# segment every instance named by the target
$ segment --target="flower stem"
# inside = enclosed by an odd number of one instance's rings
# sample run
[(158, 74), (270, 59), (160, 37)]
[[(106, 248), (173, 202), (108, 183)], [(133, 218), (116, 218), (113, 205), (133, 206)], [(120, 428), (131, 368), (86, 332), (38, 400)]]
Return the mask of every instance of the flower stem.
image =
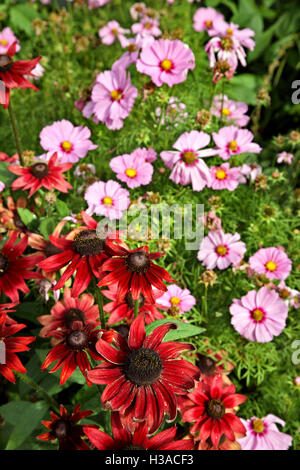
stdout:
[(22, 154), (22, 150), (20, 136), (14, 111), (13, 110), (11, 102), (11, 97), (10, 99), (10, 103), (8, 107), (9, 116), (13, 133), (14, 135), (17, 151), (19, 156), (19, 160), (21, 164), (21, 166), (24, 166), (24, 162)]
[(95, 278), (94, 277), (94, 282), (96, 293), (97, 302), (99, 307), (100, 316), (101, 328), (104, 329), (105, 329), (105, 317), (103, 307), (103, 297), (101, 291), (101, 290), (97, 285)]
[(139, 299), (137, 299), (136, 301), (135, 299), (134, 308), (134, 313), (135, 319), (138, 315), (139, 309)]
[(43, 397), (55, 411), (59, 413), (59, 406), (57, 402), (39, 385), (32, 379), (26, 375), (23, 374), (19, 372), (15, 371), (15, 374), (29, 386), (34, 389), (41, 395), (43, 396)]
[(202, 297), (202, 308), (204, 315), (204, 319), (207, 323), (208, 320), (207, 315), (207, 288), (208, 290), (207, 284), (204, 284), (205, 289), (204, 291), (204, 295)]

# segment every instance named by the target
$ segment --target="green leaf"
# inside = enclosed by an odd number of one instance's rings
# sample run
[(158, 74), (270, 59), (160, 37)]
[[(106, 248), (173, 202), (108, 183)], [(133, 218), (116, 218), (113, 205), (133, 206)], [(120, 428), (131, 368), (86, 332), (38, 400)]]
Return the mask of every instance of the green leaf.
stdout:
[(16, 316), (36, 324), (40, 325), (40, 324), (37, 319), (38, 316), (48, 313), (46, 307), (42, 304), (37, 301), (35, 302), (26, 302), (20, 303), (16, 308), (15, 316), (16, 314)]
[(11, 450), (15, 449), (21, 445), (40, 423), (49, 408), (45, 402), (41, 401), (35, 403), (31, 403), (26, 401), (14, 401), (0, 407), (0, 413), (7, 422), (13, 426), (13, 430), (9, 437), (6, 447), (6, 450)]
[(54, 220), (50, 218), (44, 218), (41, 222), (39, 226), (39, 230), (43, 237), (48, 240), (49, 239), (49, 235), (51, 235), (56, 225)]
[(251, 74), (241, 74), (232, 78), (226, 88), (226, 91), (229, 97), (235, 100), (239, 101), (243, 101), (248, 104), (252, 105), (256, 105), (256, 96), (262, 80), (261, 77)]
[(10, 20), (13, 27), (20, 30), (25, 32), (29, 35), (32, 34), (32, 28), (31, 24), (34, 19), (38, 17), (37, 13), (33, 7), (27, 4), (14, 5), (10, 10)]
[(36, 219), (36, 215), (32, 212), (29, 210), (25, 208), (17, 208), (17, 210), (22, 222), (28, 227), (33, 220)]
[(168, 323), (174, 323), (178, 326), (176, 330), (170, 330), (165, 337), (164, 341), (174, 341), (180, 339), (188, 338), (192, 336), (198, 335), (205, 331), (205, 329), (194, 325), (190, 323), (185, 323), (177, 320), (169, 319), (164, 319), (162, 320), (158, 320), (153, 322), (146, 326), (146, 335), (150, 334), (155, 328), (161, 325)]
[(12, 182), (16, 179), (16, 176), (6, 168), (9, 166), (10, 166), (10, 164), (6, 162), (0, 162), (0, 181), (2, 181), (5, 185), (10, 186)]
[(62, 218), (68, 216), (69, 214), (69, 210), (67, 204), (61, 200), (57, 199), (55, 205), (57, 211)]

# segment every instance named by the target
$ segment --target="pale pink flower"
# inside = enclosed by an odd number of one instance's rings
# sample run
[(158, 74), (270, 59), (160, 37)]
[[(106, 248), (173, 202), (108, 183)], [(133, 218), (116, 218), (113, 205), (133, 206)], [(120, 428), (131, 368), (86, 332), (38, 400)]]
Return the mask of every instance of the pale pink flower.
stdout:
[(145, 17), (143, 17), (140, 22), (141, 23), (134, 23), (131, 28), (133, 33), (135, 34), (146, 35), (150, 35), (155, 37), (159, 36), (163, 33), (162, 32), (159, 27), (159, 21), (156, 19)]
[(0, 193), (4, 191), (3, 190), (5, 189), (5, 183), (1, 181), (0, 182)]
[(235, 38), (239, 41), (241, 45), (247, 48), (252, 51), (255, 46), (255, 42), (252, 38), (255, 34), (255, 32), (249, 28), (242, 29), (240, 30), (238, 25), (231, 23), (227, 23), (223, 21), (217, 20), (215, 26), (218, 31), (217, 36), (226, 37), (231, 37)]
[(98, 148), (98, 146), (93, 144), (91, 140), (89, 140), (91, 133), (88, 127), (79, 126), (75, 127), (70, 121), (63, 120), (61, 121), (56, 121), (51, 125), (44, 127), (40, 134), (40, 144), (44, 150), (48, 151), (48, 156), (54, 152), (57, 152), (60, 163), (75, 163), (86, 156), (88, 151)]
[(137, 69), (140, 72), (150, 76), (155, 85), (162, 86), (165, 82), (169, 87), (182, 82), (186, 79), (188, 70), (193, 70), (195, 66), (195, 58), (193, 53), (189, 47), (179, 40), (159, 39), (148, 45), (142, 49), (140, 56), (136, 63)]
[(189, 114), (186, 111), (186, 106), (183, 102), (182, 104), (177, 97), (170, 97), (167, 106), (165, 110), (162, 115), (162, 110), (159, 106), (155, 110), (155, 114), (157, 117), (157, 121), (161, 126), (165, 126), (167, 130), (170, 129), (178, 127), (178, 125), (186, 120)]
[(147, 149), (148, 148), (142, 147), (144, 148), (138, 148), (133, 151), (132, 154), (133, 155), (146, 162), (151, 163), (156, 160), (157, 156), (157, 155), (156, 151), (152, 148), (151, 147)]
[(202, 159), (204, 157), (208, 157), (216, 154), (216, 150), (212, 149), (206, 148), (210, 141), (210, 136), (204, 132), (192, 131), (183, 133), (174, 144), (175, 151), (163, 151), (160, 155), (167, 167), (172, 170), (169, 178), (177, 184), (187, 185), (192, 183), (193, 190), (198, 191), (202, 190), (205, 186), (210, 184), (211, 179), (209, 169)]
[(121, 43), (122, 47), (128, 49), (118, 60), (113, 63), (112, 68), (120, 67), (125, 69), (128, 68), (131, 64), (136, 62), (138, 58), (140, 49), (145, 46), (155, 41), (154, 37), (149, 35), (144, 36), (138, 35), (133, 38), (125, 38)]
[(214, 230), (221, 230), (222, 228), (222, 222), (220, 218), (218, 217), (214, 211), (211, 211), (207, 213), (204, 213), (203, 218), (203, 222), (204, 228), (206, 228)]
[(247, 178), (251, 181), (255, 181), (256, 177), (262, 174), (262, 167), (259, 165), (255, 163), (250, 163), (252, 164), (243, 164), (241, 167), (241, 177), (240, 182), (242, 183), (246, 183), (247, 179)]
[(196, 303), (196, 299), (193, 297), (188, 289), (183, 289), (178, 286), (174, 284), (168, 285), (168, 287), (166, 292), (160, 297), (156, 301), (158, 307), (164, 309), (168, 309), (175, 306), (175, 307), (179, 308), (180, 312), (181, 313), (189, 311)]
[(230, 312), (232, 316), (231, 322), (233, 326), (239, 333), (250, 341), (267, 342), (271, 341), (274, 336), (280, 335), (286, 325), (286, 320), (288, 313), (288, 307), (280, 297), (278, 293), (265, 287), (261, 287), (258, 291), (252, 290), (240, 299), (233, 299), (233, 303), (230, 307)]
[(211, 270), (217, 267), (222, 270), (227, 268), (231, 264), (237, 264), (241, 261), (246, 250), (246, 246), (244, 242), (240, 241), (240, 235), (236, 232), (235, 234), (225, 233), (221, 230), (211, 230), (207, 236), (203, 238), (197, 257), (207, 269)]
[(138, 20), (136, 19), (141, 18), (146, 15), (147, 7), (145, 3), (139, 2), (140, 3), (136, 3), (131, 6), (129, 11), (131, 16), (133, 20)]
[(198, 32), (205, 30), (211, 35), (215, 35), (219, 32), (214, 28), (216, 20), (223, 20), (224, 18), (222, 14), (217, 12), (214, 8), (209, 7), (207, 8), (199, 8), (194, 15), (193, 20), (194, 21), (193, 26), (194, 30)]
[(266, 417), (262, 418), (253, 417), (247, 420), (241, 419), (247, 431), (245, 437), (237, 440), (241, 446), (242, 450), (287, 450), (292, 444), (292, 436), (291, 436), (278, 430), (277, 423), (284, 427), (285, 423), (283, 420), (272, 414), (268, 414)]
[(292, 263), (283, 249), (281, 249), (274, 247), (260, 248), (254, 255), (249, 258), (249, 263), (251, 268), (255, 272), (259, 274), (263, 274), (269, 279), (278, 279), (282, 280), (286, 279), (289, 275), (292, 267)]
[(248, 108), (247, 104), (229, 99), (225, 94), (222, 101), (222, 95), (216, 95), (214, 97), (210, 111), (213, 116), (221, 117), (222, 115), (222, 119), (229, 123), (235, 124), (237, 126), (242, 127), (246, 126), (249, 120), (249, 116), (246, 115)]
[(226, 77), (229, 83), (235, 72), (237, 65), (235, 61), (230, 57), (228, 57), (227, 60), (219, 60), (215, 62), (213, 72), (213, 76), (212, 80), (215, 84), (216, 83), (224, 77)]
[(294, 382), (295, 386), (300, 387), (300, 376), (298, 376), (294, 378)]
[(241, 171), (240, 167), (232, 167), (231, 169), (229, 163), (225, 163), (217, 167), (215, 166), (210, 167), (211, 182), (208, 186), (215, 190), (219, 190), (226, 189), (230, 191), (235, 190), (238, 186), (240, 182)]
[(234, 69), (236, 69), (239, 61), (243, 66), (246, 66), (246, 53), (241, 43), (236, 36), (230, 35), (228, 34), (223, 36), (215, 36), (211, 38), (208, 42), (205, 47), (205, 51), (207, 52), (210, 65), (213, 69), (216, 63), (216, 60), (221, 61), (225, 61), (230, 62)]
[(31, 78), (36, 79), (41, 78), (43, 75), (45, 71), (45, 69), (39, 62), (30, 73), (34, 76)]
[(106, 4), (110, 2), (112, 0), (88, 0), (89, 10), (104, 6)]
[(235, 126), (232, 125), (221, 128), (217, 133), (213, 131), (212, 135), (218, 150), (218, 154), (223, 160), (227, 160), (233, 155), (237, 155), (248, 152), (251, 153), (260, 153), (262, 149), (259, 145), (253, 142), (252, 141), (254, 137), (250, 131), (246, 129), (241, 129)]
[(0, 55), (5, 55), (10, 47), (10, 46), (16, 42), (17, 42), (16, 49), (17, 53), (20, 49), (19, 41), (17, 37), (15, 36), (13, 32), (9, 27), (5, 27), (1, 32), (0, 30)]
[(288, 163), (286, 164), (290, 165), (294, 159), (294, 155), (290, 153), (283, 151), (285, 152), (278, 153), (277, 156), (277, 163)]
[(281, 298), (285, 301), (288, 306), (288, 307), (298, 309), (300, 306), (300, 292), (295, 289), (292, 289), (287, 286), (283, 280), (277, 285), (279, 286), (273, 285), (273, 286), (278, 292)]
[(99, 215), (103, 215), (111, 220), (116, 219), (120, 219), (129, 206), (130, 202), (129, 196), (130, 196), (129, 192), (125, 189), (123, 189), (119, 183), (110, 179), (108, 182), (98, 181), (89, 186), (86, 191), (84, 198), (88, 204), (88, 208), (86, 212), (90, 215), (94, 214)]
[(114, 43), (117, 38), (121, 43), (121, 41), (126, 39), (124, 35), (125, 34), (129, 33), (130, 31), (121, 27), (119, 23), (114, 20), (109, 22), (105, 26), (100, 29), (98, 34), (101, 39), (103, 44), (110, 45)]
[(123, 121), (129, 114), (134, 104), (134, 101), (137, 96), (138, 92), (137, 88), (132, 85), (130, 79), (130, 74), (126, 75), (126, 70), (119, 67), (110, 71), (106, 71), (98, 75), (91, 94), (93, 104), (92, 111), (98, 120), (106, 124), (108, 128), (113, 130), (123, 128)]
[(143, 158), (139, 158), (139, 155), (129, 154), (125, 154), (113, 158), (110, 162), (110, 167), (116, 174), (119, 180), (126, 183), (128, 187), (132, 189), (140, 186), (149, 184), (152, 180), (153, 168), (151, 164), (146, 162)]

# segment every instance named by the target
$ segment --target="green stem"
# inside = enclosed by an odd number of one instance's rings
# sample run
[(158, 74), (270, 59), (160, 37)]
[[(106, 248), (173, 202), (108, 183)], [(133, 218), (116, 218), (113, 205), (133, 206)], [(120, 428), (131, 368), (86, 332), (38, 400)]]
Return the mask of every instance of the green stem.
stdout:
[(19, 160), (21, 164), (21, 166), (24, 166), (24, 162), (22, 154), (22, 148), (21, 143), (20, 136), (15, 115), (15, 114), (12, 107), (11, 100), (11, 96), (10, 99), (10, 103), (8, 107), (9, 116), (13, 133), (14, 135), (16, 145), (18, 154), (19, 154)]
[(139, 299), (137, 299), (136, 301), (135, 299), (134, 308), (134, 313), (135, 319), (138, 315), (139, 309)]
[(202, 308), (204, 313), (204, 317), (205, 321), (208, 321), (207, 308), (207, 288), (208, 290), (207, 284), (204, 284), (204, 289), (205, 287), (204, 294), (202, 297)]
[(223, 113), (224, 97), (224, 88), (225, 82), (223, 78), (222, 83), (222, 92), (221, 109), (219, 125), (221, 126), (222, 124), (223, 117)]
[(103, 297), (101, 291), (101, 290), (97, 285), (95, 278), (94, 277), (94, 282), (96, 293), (97, 302), (99, 307), (100, 316), (101, 328), (104, 329), (105, 329), (105, 317), (103, 307)]
[(55, 411), (59, 413), (59, 406), (55, 400), (39, 385), (32, 379), (26, 375), (23, 374), (19, 372), (15, 371), (15, 374), (29, 386), (34, 389), (41, 395), (43, 396), (43, 397)]

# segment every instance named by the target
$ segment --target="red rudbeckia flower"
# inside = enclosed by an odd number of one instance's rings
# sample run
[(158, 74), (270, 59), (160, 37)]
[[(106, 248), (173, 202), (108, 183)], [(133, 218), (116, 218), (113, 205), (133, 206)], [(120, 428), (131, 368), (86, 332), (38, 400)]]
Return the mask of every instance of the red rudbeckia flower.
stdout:
[[(162, 343), (165, 336), (170, 329), (177, 328), (174, 324), (168, 323), (156, 328), (150, 335), (146, 336), (143, 315), (139, 315), (133, 322), (130, 328), (128, 341), (117, 333), (118, 341), (115, 348), (101, 338), (97, 341), (96, 348), (105, 361), (96, 368), (88, 372), (88, 378), (92, 383), (101, 384), (108, 384), (101, 396), (102, 404), (114, 411), (119, 411), (121, 415), (126, 415), (127, 428), (134, 426), (134, 421), (146, 421), (150, 434), (156, 431), (161, 424), (165, 413), (168, 413), (171, 422), (176, 418), (177, 408), (177, 394), (185, 394), (187, 390), (191, 390), (194, 386), (194, 381), (200, 377), (198, 368), (186, 360), (177, 359), (182, 351), (194, 350), (194, 346), (186, 343), (166, 342)], [(121, 416), (123, 424), (125, 422)]]
[(14, 312), (16, 310), (10, 310), (12, 309), (19, 304), (16, 302), (14, 303), (10, 303), (0, 304), (0, 317), (2, 314), (6, 314), (6, 325), (9, 325), (17, 323), (18, 322), (10, 317), (9, 317), (8, 313)]
[(195, 390), (187, 395), (187, 398), (181, 398), (180, 407), (182, 411), (183, 421), (188, 422), (195, 422), (191, 428), (191, 433), (196, 436), (196, 440), (206, 441), (209, 439), (214, 447), (218, 447), (222, 436), (224, 435), (232, 442), (236, 440), (235, 433), (245, 434), (246, 430), (240, 419), (233, 413), (233, 408), (246, 401), (247, 397), (243, 395), (235, 393), (235, 386), (231, 385), (223, 387), (223, 381), (221, 375), (217, 374), (198, 383)]
[(54, 188), (66, 194), (72, 187), (65, 179), (63, 173), (71, 168), (73, 164), (69, 163), (56, 165), (57, 157), (57, 153), (54, 153), (51, 157), (48, 162), (40, 161), (35, 163), (29, 167), (25, 167), (14, 165), (8, 167), (9, 170), (20, 177), (13, 181), (11, 186), (13, 190), (23, 189), (24, 190), (30, 189), (29, 198), (39, 189), (43, 187), (50, 191)]
[(59, 450), (90, 450), (90, 448), (83, 439), (85, 439), (83, 428), (87, 429), (87, 430), (97, 426), (91, 425), (76, 425), (82, 419), (94, 413), (90, 410), (84, 411), (80, 411), (80, 406), (79, 403), (69, 415), (67, 411), (63, 405), (60, 406), (60, 415), (55, 414), (54, 412), (50, 412), (51, 421), (41, 421), (50, 432), (37, 436), (38, 439), (43, 440), (54, 440), (58, 439), (59, 445)]
[(10, 46), (10, 47), (5, 54), (0, 54), (0, 104), (5, 108), (7, 108), (9, 104), (10, 93), (10, 89), (17, 88), (30, 88), (38, 91), (38, 88), (24, 77), (26, 75), (33, 76), (32, 71), (41, 59), (40, 57), (30, 60), (25, 60), (13, 61), (12, 57), (15, 55), (16, 51), (17, 41)]
[(27, 351), (30, 349), (26, 346), (34, 341), (36, 337), (10, 337), (24, 328), (26, 328), (26, 324), (19, 324), (16, 322), (7, 321), (7, 317), (5, 313), (2, 313), (0, 317), (0, 346), (1, 350), (0, 373), (8, 380), (13, 383), (15, 383), (15, 378), (13, 370), (22, 373), (26, 373), (26, 370), (19, 359), (16, 354), (18, 352)]
[(48, 237), (51, 243), (62, 251), (61, 253), (51, 256), (38, 265), (46, 272), (57, 271), (68, 265), (68, 266), (54, 288), (54, 290), (62, 288), (67, 280), (77, 271), (71, 293), (72, 297), (76, 297), (85, 291), (94, 276), (99, 279), (103, 274), (100, 270), (104, 260), (108, 258), (106, 251), (106, 245), (107, 241), (99, 237), (96, 232), (97, 222), (82, 210), (82, 217), (86, 226), (75, 230), (64, 238), (59, 238), (52, 236)]
[[(19, 302), (19, 296), (18, 289), (24, 293), (28, 293), (30, 291), (24, 281), (26, 279), (41, 278), (40, 274), (29, 270), (32, 268), (41, 260), (41, 256), (37, 255), (31, 255), (20, 258), (27, 247), (28, 243), (28, 239), (25, 235), (20, 242), (14, 245), (18, 236), (17, 232), (13, 232), (0, 251), (0, 294), (3, 289), (4, 294), (10, 298), (12, 302)], [(1, 234), (0, 236), (0, 242), (1, 240)]]
[(91, 323), (84, 326), (80, 321), (74, 321), (71, 326), (71, 328), (64, 328), (61, 330), (53, 332), (53, 336), (61, 341), (47, 354), (47, 355), (41, 367), (43, 371), (47, 369), (49, 365), (58, 360), (56, 364), (49, 372), (51, 373), (55, 372), (62, 367), (60, 381), (60, 385), (63, 385), (72, 374), (78, 366), (84, 376), (87, 380), (88, 385), (92, 385), (87, 378), (86, 371), (90, 370), (91, 368), (87, 353), (96, 361), (102, 360), (95, 348), (95, 345), (98, 339), (100, 330), (94, 329), (96, 325), (95, 323)]
[[(128, 324), (131, 324), (134, 318), (134, 303), (131, 292), (128, 292), (123, 300), (117, 301), (117, 285), (113, 285), (107, 290), (102, 290), (102, 294), (113, 302), (107, 303), (104, 307), (104, 311), (110, 314), (107, 324), (112, 325), (117, 323), (126, 319)], [(158, 305), (150, 303), (147, 301), (142, 293), (140, 293), (139, 298), (139, 314), (145, 314), (145, 322), (146, 324), (150, 323), (155, 320), (162, 319), (165, 317), (157, 309)], [(153, 294), (155, 298), (161, 297), (162, 293), (161, 291), (157, 291)]]
[(132, 434), (123, 428), (120, 419), (118, 412), (113, 412), (111, 416), (111, 422), (113, 438), (98, 429), (88, 426), (84, 427), (84, 432), (94, 446), (99, 450), (190, 450), (194, 449), (193, 439), (174, 440), (177, 430), (176, 425), (159, 433), (153, 437), (148, 438), (148, 430), (145, 423), (140, 423), (136, 428), (134, 433)]
[(56, 303), (51, 310), (51, 314), (39, 316), (37, 319), (43, 326), (40, 332), (40, 337), (48, 337), (54, 335), (58, 329), (66, 328), (70, 329), (75, 321), (79, 321), (83, 323), (98, 323), (99, 313), (98, 305), (94, 305), (94, 297), (90, 294), (86, 293), (79, 297), (75, 298), (71, 297), (70, 289), (66, 288), (64, 290), (64, 298)]
[(150, 253), (147, 246), (142, 247), (132, 250), (123, 246), (117, 245), (112, 242), (108, 242), (108, 246), (111, 252), (114, 257), (104, 262), (102, 269), (104, 271), (112, 271), (107, 275), (98, 283), (98, 286), (108, 286), (114, 284), (118, 284), (117, 299), (120, 300), (124, 298), (126, 294), (130, 291), (134, 300), (138, 299), (141, 292), (146, 299), (155, 304), (155, 301), (152, 290), (152, 285), (159, 290), (166, 291), (167, 289), (162, 280), (169, 282), (176, 282), (165, 269), (153, 263), (152, 260), (164, 256), (163, 253), (156, 252)]

